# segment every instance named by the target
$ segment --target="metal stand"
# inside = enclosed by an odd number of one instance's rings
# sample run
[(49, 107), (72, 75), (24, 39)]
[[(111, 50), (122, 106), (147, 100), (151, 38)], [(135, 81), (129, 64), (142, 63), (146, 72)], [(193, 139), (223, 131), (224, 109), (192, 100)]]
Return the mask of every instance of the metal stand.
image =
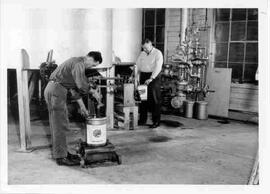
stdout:
[(93, 146), (89, 145), (85, 142), (83, 142), (80, 140), (77, 151), (77, 153), (79, 156), (81, 160), (80, 162), (80, 166), (83, 168), (91, 167), (91, 165), (99, 163), (103, 163), (108, 161), (113, 162), (117, 162), (118, 166), (119, 165), (122, 163), (121, 156), (117, 154), (115, 149), (114, 145), (107, 140), (106, 144), (103, 146)]

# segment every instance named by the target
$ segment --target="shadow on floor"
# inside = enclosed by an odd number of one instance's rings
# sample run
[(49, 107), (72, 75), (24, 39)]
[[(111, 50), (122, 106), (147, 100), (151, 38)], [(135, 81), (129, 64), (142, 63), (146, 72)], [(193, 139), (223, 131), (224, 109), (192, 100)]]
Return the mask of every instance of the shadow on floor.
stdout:
[(166, 142), (170, 140), (171, 140), (171, 138), (166, 136), (157, 136), (149, 138), (149, 141), (152, 142), (157, 143), (162, 142)]
[(179, 127), (183, 126), (183, 124), (177, 121), (169, 120), (161, 120), (161, 124), (165, 125), (167, 127)]

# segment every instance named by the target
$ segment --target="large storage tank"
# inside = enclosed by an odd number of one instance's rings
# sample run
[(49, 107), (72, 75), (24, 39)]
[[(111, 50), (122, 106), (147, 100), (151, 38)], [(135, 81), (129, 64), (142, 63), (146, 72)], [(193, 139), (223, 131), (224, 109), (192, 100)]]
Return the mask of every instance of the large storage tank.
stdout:
[(25, 12), (22, 6), (13, 4), (8, 2), (6, 2), (6, 3), (0, 6), (1, 12), (0, 10), (1, 18), (0, 16), (1, 22), (1, 65), (4, 65), (8, 67), (6, 68), (16, 68), (21, 62), (21, 56), (20, 49), (24, 47), (25, 29)]
[(121, 59), (121, 62), (135, 62), (139, 54), (141, 49), (142, 33), (142, 9), (126, 8), (124, 9), (113, 9), (113, 33), (112, 31), (113, 36), (112, 41), (113, 39), (113, 55)]
[[(69, 46), (73, 49), (71, 53), (75, 53), (75, 55), (83, 55), (87, 54), (90, 50), (101, 51), (103, 58), (102, 66), (111, 66), (112, 59), (111, 55), (112, 51), (112, 9), (103, 9), (73, 9), (67, 11), (69, 17), (67, 19), (65, 28), (67, 28), (71, 31), (69, 35), (70, 39), (70, 44)], [(58, 50), (64, 50), (63, 48)]]
[[(8, 4), (3, 8), (3, 12), (1, 13), (3, 24), (2, 39), (5, 46), (5, 50), (3, 53), (4, 58), (3, 61), (9, 68), (15, 68), (20, 62), (20, 51), (23, 47), (27, 51), (30, 57), (30, 68), (38, 68), (41, 62), (46, 60), (47, 54), (50, 49), (54, 49), (54, 55), (53, 57), (56, 61), (59, 64), (70, 57), (86, 55), (91, 50), (97, 50), (101, 52), (104, 58), (102, 66), (111, 66), (112, 52), (112, 9), (72, 9), (55, 7), (57, 8), (27, 8), (22, 5), (16, 6)], [(18, 17), (13, 17), (15, 12)]]
[[(46, 34), (44, 44), (47, 45), (47, 48), (52, 48), (54, 51), (54, 58), (58, 64), (71, 57), (76, 56), (82, 56), (87, 54), (91, 50), (101, 51), (103, 58), (103, 63), (100, 65), (106, 66), (110, 66), (111, 62), (111, 56), (112, 38), (111, 33), (112, 27), (111, 20), (111, 9), (56, 9), (52, 9), (46, 10), (46, 17), (47, 21), (46, 30)], [(36, 36), (41, 39), (41, 37), (37, 32)], [(43, 43), (38, 42), (40, 46)], [(32, 56), (31, 51), (30, 56)], [(31, 50), (31, 46), (29, 50)]]

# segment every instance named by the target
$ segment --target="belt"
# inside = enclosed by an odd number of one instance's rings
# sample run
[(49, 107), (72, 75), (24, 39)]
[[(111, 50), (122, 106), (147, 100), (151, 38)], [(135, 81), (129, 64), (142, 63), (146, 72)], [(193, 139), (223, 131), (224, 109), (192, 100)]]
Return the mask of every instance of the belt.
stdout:
[(152, 72), (142, 72), (140, 73), (147, 74), (152, 74)]
[(49, 82), (53, 83), (58, 84), (64, 88), (64, 89), (68, 89), (59, 82), (54, 80), (49, 80)]
[(49, 82), (54, 83), (60, 83), (54, 80), (49, 80)]

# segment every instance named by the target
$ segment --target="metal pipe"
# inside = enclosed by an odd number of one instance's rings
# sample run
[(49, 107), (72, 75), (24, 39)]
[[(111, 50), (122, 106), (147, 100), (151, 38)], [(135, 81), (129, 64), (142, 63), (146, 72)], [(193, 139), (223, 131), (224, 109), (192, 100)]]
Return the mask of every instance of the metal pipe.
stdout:
[(185, 42), (185, 34), (188, 22), (188, 9), (186, 8), (182, 8), (182, 11), (181, 18), (182, 16), (181, 21), (181, 27), (180, 38), (181, 44), (184, 40)]

